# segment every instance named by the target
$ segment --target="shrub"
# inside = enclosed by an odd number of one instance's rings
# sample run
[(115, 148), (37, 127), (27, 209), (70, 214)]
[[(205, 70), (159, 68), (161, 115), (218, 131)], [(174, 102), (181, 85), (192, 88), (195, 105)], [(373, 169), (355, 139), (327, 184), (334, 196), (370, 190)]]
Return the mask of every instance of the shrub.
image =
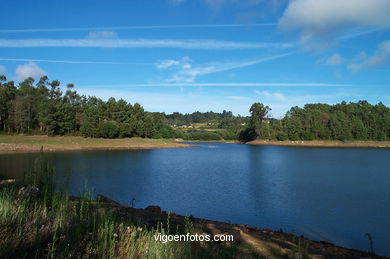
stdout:
[(304, 140), (309, 140), (307, 141), (314, 140), (316, 137), (314, 133), (305, 131), (305, 132), (302, 133), (301, 138)]
[(277, 132), (276, 139), (279, 141), (284, 141), (288, 139), (288, 135), (284, 132), (279, 132), (278, 134)]
[(109, 122), (104, 122), (99, 125), (97, 131), (97, 133), (98, 137), (107, 138), (115, 138), (119, 136), (119, 129), (117, 125), (115, 123), (108, 121)]
[(247, 142), (256, 139), (257, 135), (255, 131), (251, 128), (249, 127), (243, 130), (239, 133), (239, 141), (243, 142)]

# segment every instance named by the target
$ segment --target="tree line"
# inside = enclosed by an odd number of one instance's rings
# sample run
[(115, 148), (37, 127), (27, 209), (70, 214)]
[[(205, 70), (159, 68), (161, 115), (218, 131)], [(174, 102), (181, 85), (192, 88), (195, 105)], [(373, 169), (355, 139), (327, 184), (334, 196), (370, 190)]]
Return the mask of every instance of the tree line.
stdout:
[(32, 78), (28, 78), (16, 85), (14, 81), (7, 81), (6, 77), (0, 75), (0, 132), (7, 134), (46, 134), (50, 136), (59, 135), (79, 135), (87, 137), (114, 138), (134, 137), (151, 138), (182, 138), (186, 140), (206, 140), (237, 139), (236, 133), (218, 132), (219, 133), (202, 130), (193, 130), (185, 131), (175, 126), (189, 125), (196, 123), (212, 122), (214, 128), (225, 118), (235, 119), (232, 113), (224, 111), (220, 113), (210, 112), (203, 113), (199, 112), (188, 114), (175, 113), (167, 115), (159, 112), (147, 112), (139, 103), (131, 104), (122, 99), (116, 100), (112, 97), (106, 101), (93, 96), (87, 97), (78, 93), (74, 89), (74, 84), (67, 84), (64, 93), (60, 87), (60, 81), (56, 80), (50, 81), (47, 76), (41, 77), (37, 82)]
[(87, 97), (79, 94), (73, 90), (74, 84), (67, 84), (65, 93), (61, 91), (59, 80), (49, 81), (48, 76), (43, 76), (34, 86), (34, 79), (28, 78), (17, 85), (12, 81), (7, 81), (5, 76), (0, 76), (0, 130), (5, 133), (33, 133), (52, 135), (81, 135), (87, 137), (101, 137), (105, 138), (128, 137), (173, 137), (173, 131), (165, 121), (165, 117), (158, 113), (147, 113), (139, 103), (132, 105), (121, 99), (117, 101), (112, 97), (107, 102), (95, 97)]
[[(0, 132), (10, 134), (81, 135), (87, 137), (118, 138), (127, 137), (160, 138), (181, 138), (187, 140), (238, 140), (245, 142), (256, 139), (287, 140), (390, 140), (390, 109), (381, 103), (372, 105), (365, 101), (347, 103), (343, 102), (334, 105), (322, 104), (307, 104), (302, 108), (296, 106), (291, 108), (282, 119), (271, 118), (269, 114), (271, 108), (261, 103), (254, 103), (250, 108), (250, 116), (234, 116), (231, 111), (215, 112), (195, 112), (191, 114), (148, 112), (138, 103), (131, 104), (122, 99), (116, 100), (112, 97), (106, 101), (93, 96), (87, 97), (78, 93), (74, 89), (74, 84), (67, 84), (65, 92), (61, 91), (59, 80), (50, 81), (47, 76), (43, 76), (36, 83), (33, 78), (28, 78), (16, 85), (13, 81), (7, 81), (6, 77), (0, 75)], [(193, 124), (200, 124), (198, 128), (192, 128)]]
[(254, 103), (250, 110), (251, 114), (249, 126), (239, 134), (239, 139), (244, 142), (256, 139), (295, 140), (338, 140), (342, 141), (353, 140), (378, 140), (376, 141), (390, 140), (390, 108), (380, 102), (374, 106), (364, 100), (356, 102), (351, 102), (347, 103), (344, 101), (338, 104), (333, 105), (325, 104), (307, 104), (302, 108), (296, 106), (291, 108), (281, 120), (272, 119), (268, 117), (270, 108), (260, 103)]

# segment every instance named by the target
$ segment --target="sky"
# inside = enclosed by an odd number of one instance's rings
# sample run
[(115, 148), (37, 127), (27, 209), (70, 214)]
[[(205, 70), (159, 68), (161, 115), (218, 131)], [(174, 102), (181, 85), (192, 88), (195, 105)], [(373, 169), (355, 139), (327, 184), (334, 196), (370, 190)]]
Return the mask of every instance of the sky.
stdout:
[(302, 106), (307, 103), (334, 103), (366, 100), (373, 104), (381, 102), (390, 107), (390, 0), (163, 0), (66, 0), (1, 0), (2, 9), (0, 23), (0, 73), (17, 82), (29, 77), (37, 79), (43, 75), (60, 80), (64, 90), (67, 83), (74, 83), (77, 91), (88, 96), (96, 96), (106, 100), (110, 97), (122, 98), (131, 103), (139, 103), (148, 111), (191, 113), (195, 111), (231, 111), (235, 114), (248, 115), (251, 103), (260, 102), (269, 106), (273, 117), (280, 118), (293, 106)]

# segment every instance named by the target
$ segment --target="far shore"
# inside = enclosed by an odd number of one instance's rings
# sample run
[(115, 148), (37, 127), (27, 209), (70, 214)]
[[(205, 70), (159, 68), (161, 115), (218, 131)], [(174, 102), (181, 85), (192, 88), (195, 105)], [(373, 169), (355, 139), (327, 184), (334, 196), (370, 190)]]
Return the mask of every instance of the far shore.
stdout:
[(234, 144), (241, 143), (240, 141), (234, 140), (187, 140), (179, 139), (178, 141), (181, 143), (230, 143)]
[(345, 141), (321, 140), (305, 141), (301, 140), (293, 141), (281, 141), (259, 140), (255, 140), (245, 143), (251, 145), (262, 145), (285, 146), (291, 146), (314, 147), (331, 147), (354, 148), (390, 148), (390, 141)]
[[(59, 136), (51, 137), (44, 135), (34, 135), (30, 136), (16, 135), (0, 135), (0, 153), (19, 153), (38, 152), (42, 149), (49, 152), (56, 151), (94, 150), (133, 150), (154, 149), (177, 148), (182, 148), (197, 147), (195, 143), (241, 143), (237, 141), (211, 141), (193, 140), (171, 139), (158, 139), (136, 138), (107, 139), (99, 138), (86, 138), (78, 136)], [(255, 140), (245, 143), (249, 145), (263, 145), (286, 146), (319, 147), (333, 147), (356, 148), (390, 148), (390, 141), (350, 141), (346, 142), (338, 141), (322, 141), (318, 140), (314, 141), (282, 141), (260, 140)], [(193, 145), (184, 143), (193, 143)]]
[(84, 150), (132, 150), (152, 149), (175, 148), (184, 148), (193, 147), (195, 146), (179, 143), (172, 139), (158, 139), (136, 138), (109, 139), (95, 138), (87, 138), (76, 136), (61, 136), (49, 137), (45, 135), (22, 136), (20, 135), (8, 136), (4, 135), (0, 137), (0, 153), (18, 153), (39, 152), (43, 147), (43, 151), (61, 151)]

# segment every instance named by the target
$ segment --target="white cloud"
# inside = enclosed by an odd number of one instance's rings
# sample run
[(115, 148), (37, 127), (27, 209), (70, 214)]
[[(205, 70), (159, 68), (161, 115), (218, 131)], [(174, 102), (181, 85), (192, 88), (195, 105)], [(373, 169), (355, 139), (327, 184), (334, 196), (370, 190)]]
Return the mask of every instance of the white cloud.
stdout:
[(56, 63), (75, 64), (94, 64), (113, 65), (125, 64), (142, 65), (151, 65), (151, 63), (129, 62), (112, 62), (92, 61), (86, 61), (66, 60), (57, 60), (39, 59), (35, 59), (17, 58), (0, 58), (0, 60), (7, 61), (13, 61), (20, 62), (18, 61), (31, 62), (39, 62)]
[[(311, 83), (303, 82), (290, 82), (278, 83), (256, 82), (251, 82), (247, 83), (247, 82), (241, 83), (243, 82), (231, 83), (189, 83), (185, 82), (183, 83), (146, 83), (124, 84), (106, 85), (99, 86), (101, 87), (123, 88), (134, 87), (184, 87), (188, 86), (201, 87), (346, 87), (353, 86), (350, 84), (333, 83), (329, 83), (309, 82)], [(85, 85), (84, 87), (100, 87), (95, 85)]]
[(188, 56), (184, 57), (179, 60), (167, 59), (169, 60), (163, 60), (156, 63), (155, 65), (157, 69), (162, 70), (174, 67), (179, 67), (182, 69), (188, 69), (192, 67), (191, 64), (191, 60)]
[(368, 56), (363, 52), (355, 59), (357, 60), (361, 60), (361, 62), (360, 63), (356, 62), (349, 65), (348, 68), (351, 71), (355, 72), (362, 69), (367, 68), (376, 67), (386, 63), (389, 59), (390, 55), (390, 40), (385, 41), (378, 45), (378, 47), (374, 54), (372, 56)]
[(390, 28), (390, 0), (296, 0), (290, 2), (279, 22), (279, 27), (283, 30), (292, 30), (297, 29), (301, 31), (301, 36), (304, 41), (320, 35), (331, 33), (336, 31), (354, 26), (368, 26), (378, 28)]
[(183, 28), (187, 29), (196, 28), (214, 28), (237, 27), (262, 27), (275, 26), (278, 24), (270, 23), (253, 23), (249, 24), (245, 23), (241, 24), (234, 23), (236, 24), (188, 24), (166, 25), (150, 25), (128, 26), (101, 27), (95, 27), (63, 28), (42, 28), (22, 29), (0, 30), (0, 33), (20, 33), (43, 32), (58, 32), (81, 31), (105, 31), (109, 30), (113, 31), (126, 30), (149, 30), (170, 29), (174, 29)]
[(111, 48), (173, 48), (188, 49), (211, 50), (226, 50), (249, 49), (276, 48), (290, 48), (295, 46), (295, 44), (288, 43), (268, 42), (253, 42), (231, 41), (200, 39), (187, 40), (165, 39), (0, 39), (0, 47), (12, 47), (16, 48), (35, 47), (88, 47)]
[(46, 72), (35, 63), (33, 62), (30, 62), (17, 66), (16, 71), (16, 80), (23, 80), (29, 77), (36, 78), (38, 78), (46, 74)]
[(4, 75), (6, 71), (6, 67), (2, 65), (0, 65), (0, 72), (1, 76), (3, 73)]
[(118, 34), (116, 32), (112, 31), (95, 31), (93, 32), (89, 32), (86, 37), (88, 39), (113, 39), (118, 38)]
[(325, 65), (334, 66), (342, 64), (345, 60), (340, 54), (336, 53), (334, 53), (334, 54), (327, 58), (322, 60), (320, 60), (320, 63)]
[(279, 92), (275, 92), (273, 93), (266, 91), (260, 91), (256, 90), (255, 92), (256, 94), (261, 96), (266, 97), (273, 99), (275, 99), (277, 101), (285, 101), (286, 99), (285, 95)]
[(250, 66), (280, 58), (293, 54), (291, 53), (284, 54), (262, 58), (257, 59), (248, 61), (232, 62), (221, 62), (195, 67), (190, 66), (184, 67), (173, 75), (168, 81), (171, 82), (194, 82), (198, 76), (203, 75), (219, 72)]

